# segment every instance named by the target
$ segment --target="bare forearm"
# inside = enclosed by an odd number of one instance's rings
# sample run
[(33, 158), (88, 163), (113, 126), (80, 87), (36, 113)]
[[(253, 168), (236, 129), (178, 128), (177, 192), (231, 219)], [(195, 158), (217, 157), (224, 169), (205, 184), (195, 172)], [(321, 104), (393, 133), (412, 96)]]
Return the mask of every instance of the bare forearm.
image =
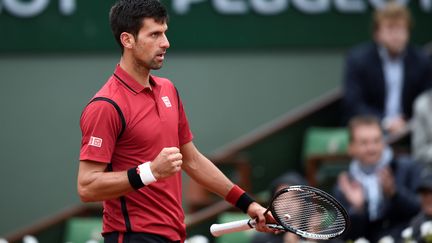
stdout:
[(198, 152), (193, 158), (189, 159), (183, 164), (182, 169), (193, 179), (208, 190), (218, 195), (223, 198), (227, 195), (234, 185), (212, 162), (208, 160), (205, 156)]
[(101, 201), (116, 198), (126, 194), (134, 190), (133, 189), (129, 182), (128, 177), (126, 171), (116, 172), (109, 172), (93, 170), (88, 170), (84, 169), (89, 165), (80, 163), (80, 169), (81, 173), (79, 173), (78, 182), (78, 192), (80, 197), (82, 201), (86, 202)]
[(99, 201), (116, 198), (124, 195), (136, 189), (137, 190), (144, 186), (164, 178), (171, 176), (180, 171), (182, 162), (182, 156), (179, 149), (175, 147), (166, 147), (168, 148), (163, 148), (156, 158), (151, 162), (144, 163), (134, 168), (130, 168), (128, 171), (110, 172), (106, 171), (107, 165), (106, 163), (86, 160), (80, 162), (78, 177), (78, 192), (82, 201), (86, 202), (95, 201)]

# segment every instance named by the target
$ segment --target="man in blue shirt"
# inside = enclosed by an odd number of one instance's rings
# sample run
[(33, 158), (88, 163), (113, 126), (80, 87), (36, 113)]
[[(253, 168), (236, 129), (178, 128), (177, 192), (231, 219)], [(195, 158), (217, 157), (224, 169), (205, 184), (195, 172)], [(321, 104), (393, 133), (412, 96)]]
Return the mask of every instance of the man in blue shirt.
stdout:
[(335, 196), (347, 210), (350, 217), (352, 226), (345, 236), (347, 240), (355, 240), (363, 236), (371, 242), (377, 242), (381, 237), (391, 235), (396, 241), (402, 231), (421, 208), (415, 191), (419, 183), (420, 165), (408, 159), (401, 159), (395, 156), (392, 151), (385, 143), (379, 120), (372, 116), (358, 116), (350, 120), (349, 125), (350, 140), (348, 150), (352, 158), (348, 171), (341, 173), (338, 178), (338, 183), (335, 189)]
[(411, 25), (411, 19), (409, 10), (395, 2), (391, 2), (375, 12), (374, 17), (373, 41), (354, 48), (349, 52), (346, 60), (343, 79), (344, 93), (343, 101), (346, 122), (355, 115), (374, 115), (380, 120), (383, 127), (387, 133), (395, 134), (405, 129), (408, 121), (412, 115), (412, 107), (414, 99), (421, 93), (429, 88), (432, 83), (432, 74), (428, 57), (418, 49), (408, 44)]

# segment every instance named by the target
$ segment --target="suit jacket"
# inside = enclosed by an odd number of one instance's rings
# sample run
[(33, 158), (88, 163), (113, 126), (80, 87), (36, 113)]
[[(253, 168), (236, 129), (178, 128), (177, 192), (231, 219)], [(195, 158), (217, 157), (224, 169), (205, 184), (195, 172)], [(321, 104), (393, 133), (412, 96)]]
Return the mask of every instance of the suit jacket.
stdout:
[[(354, 48), (347, 55), (343, 78), (344, 92), (343, 102), (345, 113), (345, 119), (348, 120), (353, 116), (358, 115), (374, 115), (381, 119), (385, 116), (386, 85), (382, 62), (378, 51), (378, 47), (376, 43), (370, 42)], [(432, 72), (429, 58), (418, 49), (411, 46), (407, 46), (403, 59), (404, 67), (404, 74), (402, 88), (402, 94), (401, 109), (405, 118), (410, 119), (412, 115), (412, 106), (415, 98), (421, 93), (430, 87), (432, 83)]]

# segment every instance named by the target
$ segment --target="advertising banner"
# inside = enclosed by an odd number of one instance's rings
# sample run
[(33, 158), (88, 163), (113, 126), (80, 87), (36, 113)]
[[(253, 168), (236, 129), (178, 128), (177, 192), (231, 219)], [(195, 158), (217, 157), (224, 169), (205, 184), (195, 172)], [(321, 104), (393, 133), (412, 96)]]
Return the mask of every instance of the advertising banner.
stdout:
[[(161, 0), (167, 6), (170, 16), (169, 30), (167, 34), (170, 40), (172, 49), (179, 50), (216, 50), (221, 49), (244, 50), (260, 48), (331, 48), (346, 47), (371, 38), (371, 14), (374, 9), (383, 5), (386, 0)], [(95, 1), (73, 0), (0, 0), (0, 52), (95, 52), (118, 51), (110, 30), (108, 20), (108, 12), (114, 0)], [(413, 43), (422, 44), (432, 40), (432, 0), (400, 0), (398, 1), (410, 7), (415, 23), (412, 36)]]

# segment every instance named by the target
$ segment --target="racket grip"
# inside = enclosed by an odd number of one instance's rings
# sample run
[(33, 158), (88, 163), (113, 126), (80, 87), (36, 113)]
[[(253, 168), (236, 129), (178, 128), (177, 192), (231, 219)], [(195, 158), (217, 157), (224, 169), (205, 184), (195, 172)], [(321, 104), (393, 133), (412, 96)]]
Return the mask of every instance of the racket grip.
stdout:
[(216, 237), (220, 236), (224, 234), (232, 233), (237, 232), (248, 230), (254, 227), (255, 227), (255, 220), (251, 219), (244, 219), (246, 220), (241, 220), (220, 224), (215, 224), (211, 225), (210, 230), (211, 234)]

